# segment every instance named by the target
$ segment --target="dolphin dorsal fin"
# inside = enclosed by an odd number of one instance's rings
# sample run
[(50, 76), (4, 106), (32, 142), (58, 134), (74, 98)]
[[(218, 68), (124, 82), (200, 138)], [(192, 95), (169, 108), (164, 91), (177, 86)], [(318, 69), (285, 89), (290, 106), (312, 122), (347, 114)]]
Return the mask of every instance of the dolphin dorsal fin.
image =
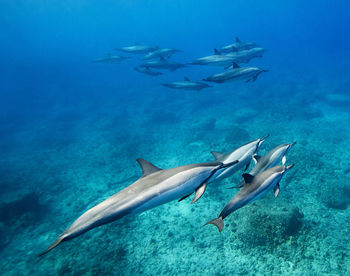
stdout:
[(237, 43), (241, 43), (241, 40), (237, 37), (236, 36), (235, 40)]
[(250, 174), (246, 173), (242, 175), (243, 178), (246, 184), (248, 184), (252, 182), (254, 178), (254, 176)]
[(149, 162), (143, 159), (140, 159), (140, 158), (136, 160), (139, 164), (142, 170), (142, 177), (144, 177), (161, 170), (163, 169), (161, 169)]
[(218, 51), (215, 47), (214, 50), (214, 54), (217, 55), (221, 55), (220, 51)]
[(184, 79), (186, 81), (190, 81), (190, 79), (189, 78), (185, 76)]
[(232, 65), (234, 69), (239, 68), (241, 67), (235, 62), (233, 62)]
[(253, 155), (253, 159), (255, 163), (256, 165), (258, 162), (261, 158), (262, 157), (256, 154)]
[(216, 161), (224, 161), (228, 155), (229, 154), (226, 154), (214, 151), (211, 151), (211, 153), (214, 157)]

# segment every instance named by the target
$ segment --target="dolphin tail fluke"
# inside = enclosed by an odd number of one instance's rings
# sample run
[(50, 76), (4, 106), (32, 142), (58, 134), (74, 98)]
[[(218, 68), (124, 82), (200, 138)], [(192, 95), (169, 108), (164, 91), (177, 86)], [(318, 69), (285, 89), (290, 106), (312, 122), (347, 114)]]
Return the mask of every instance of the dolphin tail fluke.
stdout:
[(214, 219), (206, 223), (205, 225), (212, 224), (216, 226), (218, 228), (219, 232), (221, 232), (224, 226), (224, 222), (222, 218), (220, 217), (215, 219)]
[(65, 238), (61, 236), (53, 243), (44, 251), (38, 255), (40, 257), (46, 254), (53, 249), (59, 245), (64, 239)]

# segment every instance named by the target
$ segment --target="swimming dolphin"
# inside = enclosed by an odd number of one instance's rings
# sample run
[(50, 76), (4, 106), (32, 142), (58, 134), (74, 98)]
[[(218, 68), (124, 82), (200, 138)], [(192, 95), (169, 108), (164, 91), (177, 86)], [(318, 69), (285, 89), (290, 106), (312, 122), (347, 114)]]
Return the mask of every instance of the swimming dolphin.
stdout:
[(91, 62), (98, 63), (119, 63), (123, 60), (130, 58), (128, 57), (116, 55), (113, 55), (109, 53), (109, 54), (106, 55), (106, 57), (96, 59)]
[(192, 90), (196, 90), (198, 91), (211, 86), (208, 85), (202, 82), (196, 81), (191, 81), (186, 77), (185, 76), (184, 81), (180, 81), (176, 82), (161, 84), (164, 86), (173, 89)]
[(233, 64), (231, 63), (235, 61), (234, 59), (235, 57), (227, 55), (221, 55), (217, 49), (214, 49), (214, 55), (211, 55), (196, 59), (193, 61), (186, 64), (195, 65), (201, 65), (220, 66), (228, 66)]
[[(226, 55), (232, 58), (232, 62), (241, 63), (247, 63), (254, 58), (262, 57), (265, 50), (264, 48), (256, 48), (258, 47), (247, 50), (244, 50), (236, 52), (233, 52)], [(229, 67), (225, 68), (226, 69), (232, 69), (233, 67), (232, 63)]]
[(247, 170), (250, 164), (252, 157), (259, 149), (261, 145), (269, 135), (263, 137), (252, 141), (243, 145), (231, 152), (227, 154), (222, 153), (214, 151), (211, 152), (216, 160), (225, 164), (228, 164), (235, 160), (239, 161), (235, 165), (217, 170), (211, 179), (211, 181), (218, 180), (225, 178), (231, 175), (243, 167)]
[(139, 67), (147, 68), (166, 69), (172, 71), (174, 71), (179, 68), (184, 67), (186, 66), (183, 64), (171, 61), (168, 60), (161, 56), (158, 60), (153, 60), (140, 65)]
[(144, 60), (148, 60), (157, 58), (162, 57), (169, 57), (178, 52), (180, 52), (180, 50), (169, 48), (161, 48), (163, 49), (158, 49), (145, 55), (142, 59)]
[[(271, 150), (265, 155), (264, 156), (260, 156), (256, 154), (253, 155), (253, 158), (255, 165), (251, 171), (250, 170), (249, 174), (254, 176), (272, 167), (276, 166), (280, 163), (285, 166), (286, 161), (286, 154), (289, 152), (290, 148), (296, 144), (296, 142), (292, 142), (294, 143), (285, 143), (277, 146)], [(238, 186), (234, 188), (239, 188), (243, 187), (245, 183), (243, 179)]]
[(146, 54), (150, 52), (152, 52), (160, 48), (155, 46), (155, 47), (143, 45), (141, 45), (137, 43), (134, 44), (136, 45), (124, 47), (114, 49), (116, 50), (129, 53), (138, 54)]
[(164, 74), (161, 72), (153, 71), (148, 68), (144, 67), (134, 67), (134, 70), (140, 73), (147, 74), (145, 75), (156, 76)]
[(235, 162), (225, 165), (220, 162), (214, 162), (194, 164), (163, 170), (157, 167), (149, 162), (142, 159), (137, 159), (143, 173), (141, 178), (129, 186), (87, 211), (74, 221), (72, 225), (63, 232), (54, 243), (49, 246), (41, 255), (45, 254), (63, 242), (74, 238), (94, 228), (111, 222), (119, 219), (129, 214), (135, 214), (140, 213), (155, 207), (182, 197), (182, 199), (190, 195), (195, 192), (195, 196), (192, 202), (193, 203), (201, 197), (205, 191), (206, 183), (218, 169), (231, 166), (235, 164)]
[(256, 67), (241, 67), (239, 66), (235, 63), (233, 63), (233, 69), (227, 71), (222, 73), (216, 74), (213, 75), (202, 80), (207, 81), (209, 81), (218, 83), (222, 83), (227, 81), (240, 80), (246, 80), (246, 82), (253, 81), (255, 81), (259, 75), (263, 72), (268, 72), (268, 70), (263, 70)]
[(236, 36), (235, 43), (225, 46), (222, 48), (220, 50), (221, 53), (227, 53), (244, 50), (248, 50), (255, 47), (259, 47), (258, 46), (256, 43), (250, 42), (243, 42), (237, 37)]
[(233, 212), (242, 207), (264, 196), (267, 192), (273, 189), (274, 191), (275, 198), (278, 196), (280, 189), (279, 183), (283, 177), (284, 173), (294, 166), (294, 164), (287, 166), (276, 166), (262, 172), (255, 176), (248, 174), (242, 174), (245, 181), (245, 185), (243, 187), (226, 205), (221, 212), (218, 218), (211, 220), (204, 225), (210, 224), (214, 224), (218, 229), (220, 233), (224, 226), (224, 219)]

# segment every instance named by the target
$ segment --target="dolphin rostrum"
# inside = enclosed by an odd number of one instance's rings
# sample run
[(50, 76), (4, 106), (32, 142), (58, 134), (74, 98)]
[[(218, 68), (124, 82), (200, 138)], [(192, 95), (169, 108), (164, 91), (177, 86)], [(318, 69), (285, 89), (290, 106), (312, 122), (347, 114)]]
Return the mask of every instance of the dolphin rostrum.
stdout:
[(222, 83), (227, 81), (238, 80), (246, 80), (246, 82), (253, 81), (255, 81), (259, 75), (263, 72), (267, 72), (269, 70), (263, 70), (256, 67), (241, 67), (235, 63), (233, 63), (233, 69), (223, 72), (224, 73), (215, 74), (207, 78), (203, 79), (205, 81), (209, 81), (218, 83)]
[(275, 197), (277, 197), (279, 193), (280, 189), (279, 183), (283, 176), (285, 172), (294, 166), (294, 164), (287, 166), (276, 166), (262, 172), (255, 176), (248, 174), (242, 174), (245, 181), (245, 185), (243, 187), (226, 205), (221, 212), (218, 218), (211, 220), (204, 225), (210, 224), (214, 224), (218, 229), (220, 233), (224, 226), (224, 219), (233, 212), (242, 207), (258, 199), (263, 196), (269, 191), (273, 189)]
[(178, 52), (180, 52), (180, 50), (169, 48), (161, 48), (147, 54), (141, 59), (146, 60), (148, 60), (157, 58), (162, 57), (166, 57), (168, 58), (174, 54)]
[(183, 64), (172, 61), (170, 61), (161, 56), (160, 56), (158, 60), (153, 60), (140, 65), (139, 67), (148, 68), (162, 69), (166, 69), (172, 71), (174, 71), (179, 68), (184, 67), (186, 66)]
[[(292, 142), (294, 143), (285, 143), (277, 146), (271, 150), (265, 155), (264, 156), (260, 156), (256, 154), (253, 155), (253, 158), (255, 165), (251, 171), (250, 170), (249, 174), (254, 176), (272, 167), (277, 166), (280, 162), (284, 166), (286, 162), (286, 154), (289, 152), (290, 148), (296, 144), (296, 142)], [(245, 183), (243, 178), (242, 180), (238, 186), (234, 187), (235, 188), (239, 188), (243, 187)]]
[(134, 67), (134, 70), (140, 73), (141, 73), (151, 76), (156, 76), (164, 74), (161, 72), (153, 71), (148, 68), (144, 67)]
[(205, 83), (197, 81), (192, 81), (188, 78), (186, 77), (185, 76), (184, 81), (180, 81), (162, 84), (164, 86), (173, 89), (191, 90), (195, 90), (199, 91), (199, 90), (212, 86), (210, 86)]
[(119, 63), (123, 60), (130, 58), (128, 57), (116, 55), (113, 55), (109, 53), (105, 56), (106, 57), (96, 59), (91, 62), (98, 63)]
[(227, 53), (234, 52), (244, 50), (248, 50), (255, 47), (259, 47), (258, 46), (256, 43), (250, 42), (243, 42), (237, 37), (236, 36), (235, 43), (225, 46), (219, 50), (223, 53)]
[(136, 45), (130, 46), (114, 49), (116, 50), (128, 53), (139, 54), (148, 54), (146, 53), (152, 52), (160, 48), (158, 47), (154, 47), (145, 45), (141, 45), (137, 43), (134, 44)]
[(269, 135), (267, 135), (262, 138), (257, 139), (250, 142), (241, 146), (233, 151), (227, 154), (222, 153), (214, 151), (211, 152), (216, 160), (225, 164), (228, 164), (236, 160), (239, 161), (232, 166), (226, 168), (222, 168), (216, 171), (214, 175), (210, 180), (217, 180), (225, 178), (231, 175), (243, 167), (247, 170), (251, 161), (253, 155), (256, 154), (259, 148), (264, 141)]
[(111, 222), (119, 219), (129, 214), (135, 214), (140, 213), (160, 205), (180, 198), (184, 198), (195, 192), (195, 196), (192, 202), (193, 203), (201, 197), (205, 191), (206, 183), (218, 169), (231, 166), (237, 163), (224, 164), (220, 162), (213, 162), (194, 164), (163, 170), (143, 159), (137, 159), (142, 169), (142, 177), (132, 184), (84, 213), (69, 227), (59, 236), (57, 240), (46, 249), (41, 255), (45, 254), (63, 242), (74, 238), (94, 228)]

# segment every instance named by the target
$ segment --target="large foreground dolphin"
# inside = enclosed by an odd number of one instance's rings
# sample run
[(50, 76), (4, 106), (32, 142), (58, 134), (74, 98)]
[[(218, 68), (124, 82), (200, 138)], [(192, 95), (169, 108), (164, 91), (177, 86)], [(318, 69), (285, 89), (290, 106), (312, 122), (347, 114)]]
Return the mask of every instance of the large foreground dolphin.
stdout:
[(234, 196), (232, 200), (228, 202), (221, 212), (218, 218), (211, 220), (204, 225), (210, 224), (214, 224), (218, 229), (220, 233), (224, 226), (224, 219), (233, 212), (242, 207), (262, 197), (269, 191), (273, 189), (276, 198), (278, 196), (280, 189), (279, 183), (283, 176), (285, 172), (294, 166), (293, 164), (288, 166), (277, 166), (269, 169), (255, 176), (248, 174), (242, 174), (245, 181), (244, 187)]
[[(292, 142), (294, 143), (285, 143), (277, 146), (268, 152), (266, 155), (262, 156), (256, 155), (258, 154), (253, 155), (253, 158), (255, 165), (251, 171), (250, 170), (249, 174), (254, 176), (272, 167), (276, 166), (281, 163), (285, 166), (286, 160), (286, 154), (289, 152), (290, 148), (296, 144), (296, 142)], [(234, 188), (239, 188), (243, 187), (245, 183), (243, 178), (239, 185)]]
[(244, 167), (246, 171), (247, 170), (251, 161), (253, 155), (256, 154), (259, 148), (264, 141), (269, 135), (263, 137), (252, 141), (243, 145), (231, 152), (227, 154), (222, 153), (214, 151), (211, 152), (216, 160), (225, 164), (228, 164), (236, 160), (239, 162), (231, 166), (217, 170), (214, 175), (211, 179), (212, 181), (222, 179), (227, 177), (231, 175), (235, 172)]
[(241, 67), (235, 63), (233, 63), (233, 69), (223, 72), (224, 73), (215, 74), (211, 76), (204, 79), (202, 80), (207, 81), (209, 81), (218, 83), (222, 83), (227, 81), (240, 80), (246, 80), (246, 82), (253, 81), (255, 81), (259, 75), (263, 72), (268, 72), (268, 70), (258, 69), (260, 68), (254, 67)]
[(116, 50), (128, 53), (139, 54), (146, 54), (150, 52), (152, 52), (160, 48), (158, 47), (154, 47), (145, 45), (141, 45), (137, 43), (134, 44), (136, 45), (124, 47), (114, 49)]
[(237, 37), (236, 36), (235, 43), (225, 46), (219, 50), (221, 51), (220, 52), (225, 53), (236, 52), (234, 51), (248, 50), (255, 47), (259, 47), (258, 46), (256, 43), (250, 42), (243, 42)]
[(135, 214), (143, 212), (152, 208), (179, 198), (183, 198), (188, 196), (195, 192), (195, 196), (192, 202), (196, 201), (205, 193), (206, 183), (218, 169), (234, 165), (236, 161), (225, 165), (220, 162), (214, 162), (194, 164), (163, 170), (142, 159), (137, 159), (142, 169), (143, 173), (141, 178), (126, 188), (85, 212), (67, 229), (60, 235), (56, 241), (47, 248), (41, 255), (45, 254), (57, 246), (62, 242), (72, 239), (94, 228), (111, 222), (119, 219), (129, 214)]
[(207, 84), (202, 82), (196, 81), (192, 81), (186, 77), (185, 76), (184, 81), (180, 81), (168, 83), (161, 84), (164, 86), (173, 89), (192, 90), (197, 90), (197, 91), (201, 90), (205, 88), (212, 87)]

